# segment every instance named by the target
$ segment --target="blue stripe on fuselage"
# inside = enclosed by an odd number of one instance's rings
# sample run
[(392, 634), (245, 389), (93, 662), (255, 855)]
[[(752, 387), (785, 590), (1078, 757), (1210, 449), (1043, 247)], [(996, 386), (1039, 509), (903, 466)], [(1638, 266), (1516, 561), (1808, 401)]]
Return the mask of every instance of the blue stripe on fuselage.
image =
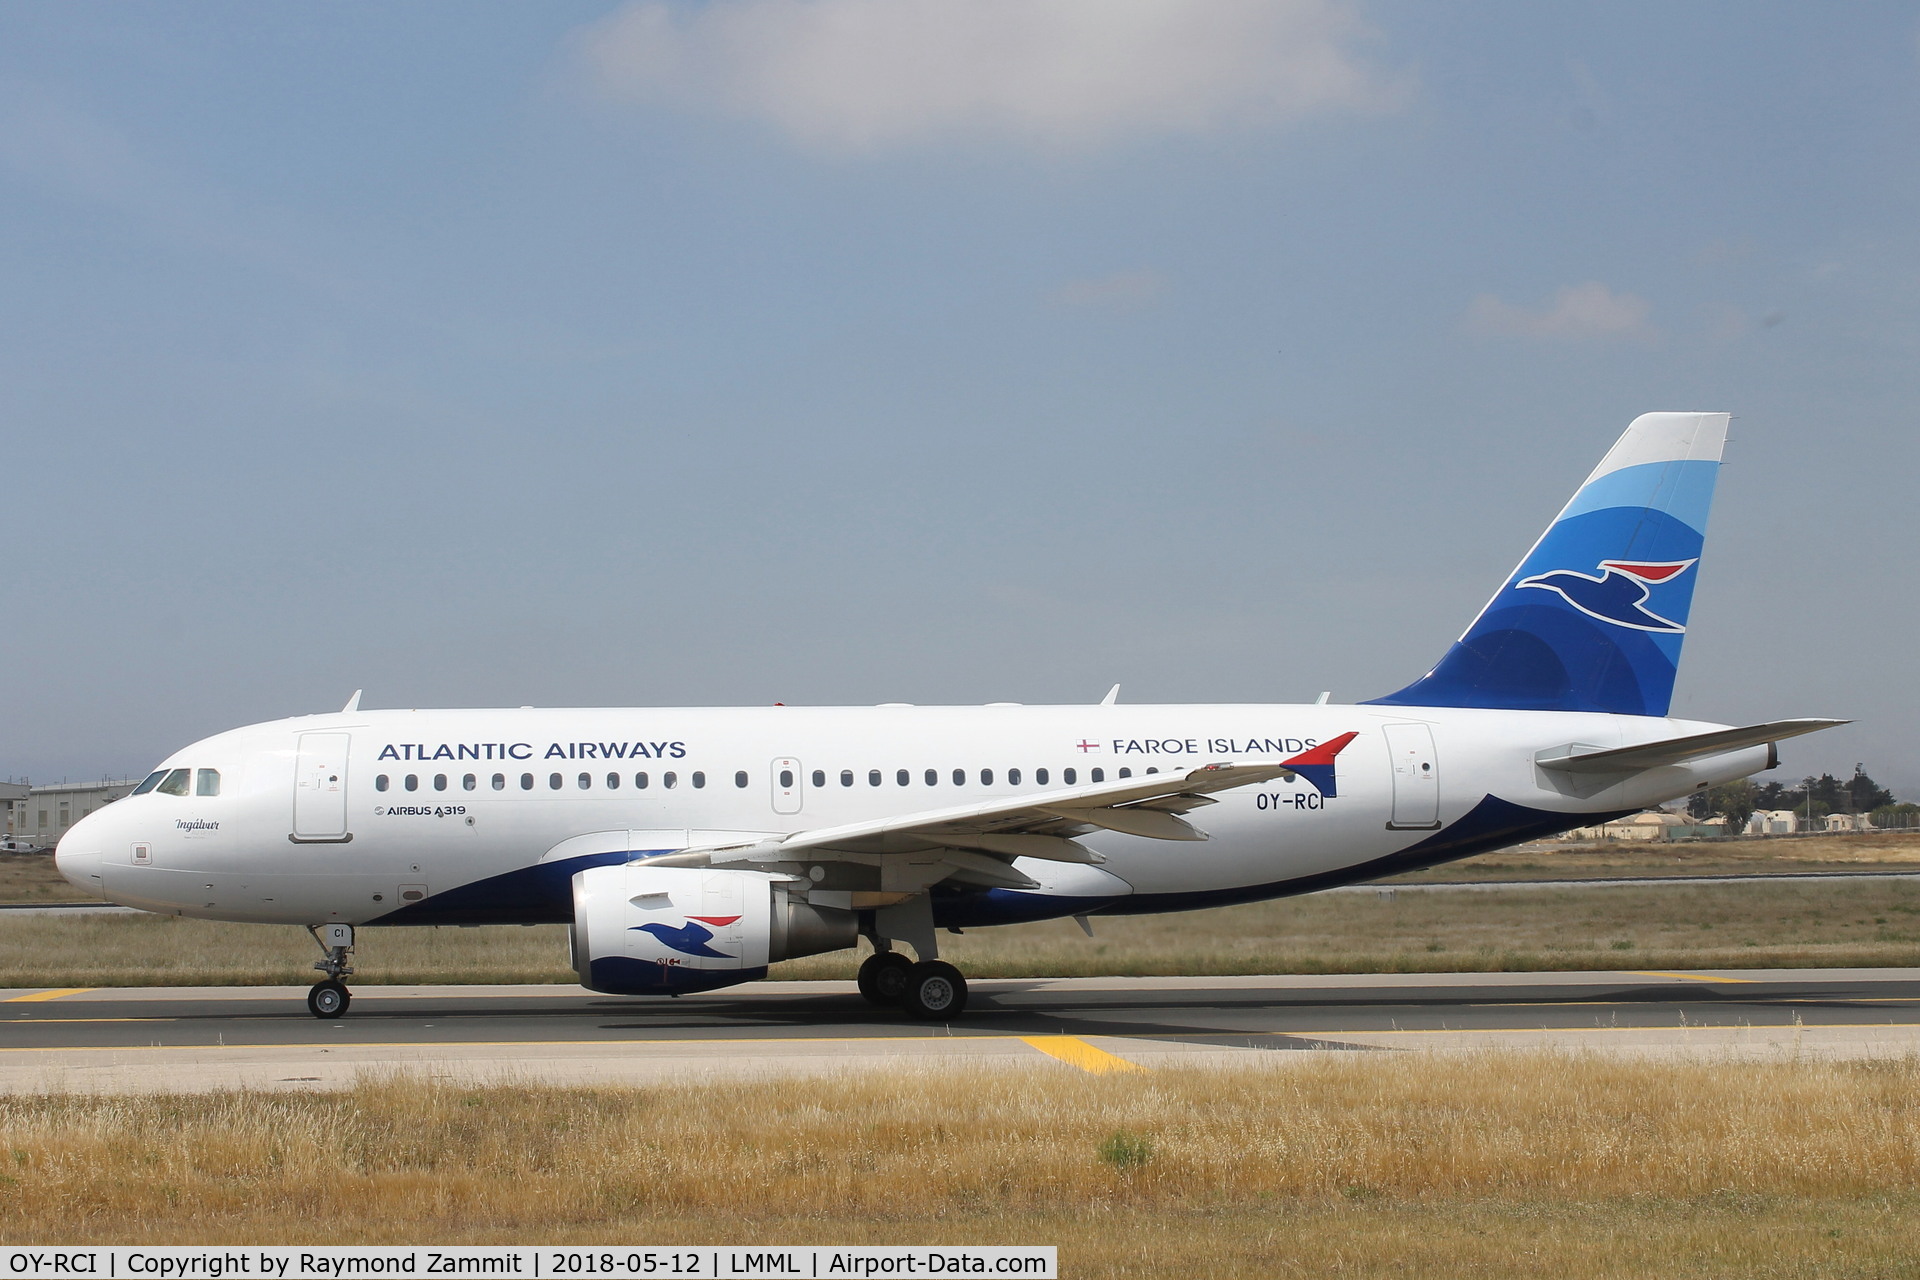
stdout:
[(369, 921), (368, 925), (451, 925), (573, 923), (572, 877), (579, 871), (590, 867), (622, 864), (673, 850), (610, 851), (539, 863), (458, 886)]

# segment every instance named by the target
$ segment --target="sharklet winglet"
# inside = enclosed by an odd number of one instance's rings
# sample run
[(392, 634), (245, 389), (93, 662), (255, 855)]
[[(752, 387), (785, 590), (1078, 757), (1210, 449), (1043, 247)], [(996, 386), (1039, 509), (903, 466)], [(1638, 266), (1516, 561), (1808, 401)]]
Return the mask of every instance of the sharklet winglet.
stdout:
[(1282, 762), (1282, 766), (1308, 781), (1326, 798), (1337, 797), (1336, 758), (1358, 735), (1357, 731), (1350, 731)]

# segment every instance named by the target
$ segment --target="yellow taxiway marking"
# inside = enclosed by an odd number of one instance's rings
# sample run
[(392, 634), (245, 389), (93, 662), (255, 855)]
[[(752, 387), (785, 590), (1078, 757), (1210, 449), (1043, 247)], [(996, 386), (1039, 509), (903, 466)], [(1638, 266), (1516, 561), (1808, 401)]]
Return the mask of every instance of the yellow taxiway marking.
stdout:
[(1079, 1037), (1067, 1035), (1019, 1037), (1023, 1042), (1039, 1051), (1084, 1071), (1098, 1074), (1127, 1071), (1142, 1071), (1146, 1068), (1102, 1049)]
[(49, 1001), (72, 995), (82, 994), (93, 989), (85, 988), (74, 988), (70, 989), (54, 989), (6, 998), (4, 1002), (34, 1002)]
[(1644, 976), (1713, 983), (1738, 983), (1751, 984), (1760, 980), (1718, 976), (1690, 973), (1650, 971), (1631, 971), (1640, 976)]

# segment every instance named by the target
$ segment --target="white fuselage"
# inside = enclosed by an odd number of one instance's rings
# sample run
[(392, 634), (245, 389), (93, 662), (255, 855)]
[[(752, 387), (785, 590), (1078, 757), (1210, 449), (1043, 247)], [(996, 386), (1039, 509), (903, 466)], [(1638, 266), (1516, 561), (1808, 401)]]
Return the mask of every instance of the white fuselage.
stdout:
[[(1337, 758), (1337, 795), (1329, 799), (1299, 778), (1239, 788), (1189, 817), (1207, 841), (1170, 841), (1101, 831), (1080, 840), (1105, 860), (1094, 866), (1021, 858), (1014, 864), (1038, 889), (936, 891), (939, 924), (974, 925), (1092, 912), (1163, 911), (1278, 896), (1449, 860), (1647, 806), (1767, 767), (1764, 745), (1621, 777), (1572, 776), (1537, 767), (1536, 755), (1572, 744), (1609, 749), (1719, 728), (1662, 718), (1583, 713), (1328, 705), (1076, 706), (358, 711), (271, 722), (212, 736), (174, 754), (160, 767), (194, 771), (186, 795), (155, 791), (127, 798), (78, 822), (59, 844), (61, 872), (113, 902), (185, 916), (288, 924), (527, 923), (568, 919), (567, 884), (575, 869), (652, 853), (881, 818), (1219, 762), (1276, 762), (1352, 730), (1359, 734)], [(819, 895), (858, 892), (857, 866), (812, 874)], [(217, 794), (200, 794), (202, 771), (217, 772)]]

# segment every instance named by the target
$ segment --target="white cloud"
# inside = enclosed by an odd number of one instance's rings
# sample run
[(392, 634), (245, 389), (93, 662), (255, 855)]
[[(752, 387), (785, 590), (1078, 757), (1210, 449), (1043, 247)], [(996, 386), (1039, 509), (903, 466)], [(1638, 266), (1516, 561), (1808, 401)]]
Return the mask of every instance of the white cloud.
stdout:
[(1061, 146), (1097, 144), (1128, 136), (1203, 133), (1226, 127), (1282, 124), (1318, 112), (1386, 109), (1403, 97), (1398, 81), (1361, 61), (1352, 48), (1370, 33), (1346, 0), (727, 0), (698, 7), (640, 0), (581, 33), (581, 51), (596, 88), (618, 100), (686, 107), (768, 123), (805, 144), (833, 150), (862, 150), (941, 136), (991, 136)]
[(1166, 278), (1159, 273), (1151, 270), (1117, 272), (1104, 276), (1072, 280), (1061, 285), (1049, 293), (1050, 300), (1058, 304), (1069, 306), (1126, 310), (1139, 308), (1155, 300), (1166, 289)]
[(1541, 309), (1530, 309), (1507, 302), (1492, 294), (1477, 295), (1468, 308), (1466, 324), (1471, 331), (1485, 334), (1571, 341), (1651, 338), (1656, 332), (1647, 320), (1652, 307), (1645, 299), (1630, 293), (1617, 293), (1601, 282), (1588, 282), (1559, 289), (1550, 304)]

